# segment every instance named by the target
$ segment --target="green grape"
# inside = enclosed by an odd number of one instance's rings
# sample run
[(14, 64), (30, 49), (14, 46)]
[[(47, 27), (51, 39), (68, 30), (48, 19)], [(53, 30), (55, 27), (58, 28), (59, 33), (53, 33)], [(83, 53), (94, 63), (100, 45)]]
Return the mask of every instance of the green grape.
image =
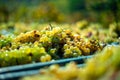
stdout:
[(42, 43), (46, 42), (49, 42), (50, 40), (50, 38), (45, 35), (42, 35), (41, 39), (40, 37), (40, 42), (44, 42)]
[(55, 47), (54, 49), (50, 49), (50, 54), (55, 54), (57, 49)]
[(46, 62), (46, 57), (45, 56), (41, 56), (40, 59), (41, 62)]
[(0, 48), (6, 47), (7, 46), (11, 46), (12, 38), (10, 36), (6, 36), (1, 39), (0, 40)]
[(45, 56), (41, 56), (40, 59), (41, 62), (46, 62), (51, 60), (51, 56), (47, 54)]
[(73, 53), (73, 57), (78, 57), (78, 53)]
[(69, 45), (68, 44), (64, 44), (63, 48), (66, 49), (70, 48), (69, 47)]
[(71, 54), (71, 50), (70, 49), (66, 49), (65, 52), (67, 54)]
[(42, 47), (39, 49), (39, 53), (46, 53), (45, 50), (46, 49)]
[(45, 55), (47, 61), (50, 61), (51, 60), (51, 56), (47, 54), (48, 55)]

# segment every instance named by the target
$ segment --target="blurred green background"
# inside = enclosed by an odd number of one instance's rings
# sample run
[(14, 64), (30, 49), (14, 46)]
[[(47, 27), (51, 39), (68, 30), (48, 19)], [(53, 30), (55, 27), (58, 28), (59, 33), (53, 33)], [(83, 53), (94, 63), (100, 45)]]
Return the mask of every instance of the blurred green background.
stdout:
[(120, 0), (0, 0), (0, 22), (6, 22), (6, 23), (10, 21), (15, 22), (24, 22), (28, 23), (33, 22), (45, 23), (49, 22), (66, 23), (73, 23), (82, 20), (86, 20), (90, 22), (98, 22), (102, 23), (106, 25), (113, 22), (119, 22), (120, 20)]

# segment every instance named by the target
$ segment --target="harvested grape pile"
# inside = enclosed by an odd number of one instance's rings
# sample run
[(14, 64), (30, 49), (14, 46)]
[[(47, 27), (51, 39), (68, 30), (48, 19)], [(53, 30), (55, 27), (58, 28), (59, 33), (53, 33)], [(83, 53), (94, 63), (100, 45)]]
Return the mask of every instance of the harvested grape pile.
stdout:
[(93, 39), (89, 39), (81, 38), (80, 34), (75, 32), (68, 29), (66, 29), (58, 27), (54, 27), (50, 26), (51, 27), (48, 27), (39, 31), (35, 30), (30, 31), (25, 33), (22, 33), (16, 36), (14, 35), (5, 36), (3, 35), (0, 36), (0, 67), (16, 65), (31, 63), (36, 62), (45, 62), (58, 59), (68, 58), (73, 57), (84, 56), (88, 55), (93, 54), (97, 51), (98, 51), (102, 50), (102, 46), (100, 44), (98, 40)]
[[(51, 23), (51, 24), (53, 27), (56, 26), (62, 27), (62, 28), (71, 30), (72, 32), (79, 33), (82, 38), (93, 39), (98, 40), (103, 43), (109, 43), (109, 44), (113, 42), (120, 42), (118, 39), (120, 36), (120, 22), (118, 23), (112, 22), (114, 23), (109, 24), (106, 26), (102, 25), (104, 24), (99, 23), (95, 22), (97, 23), (92, 23), (85, 20), (83, 20), (72, 24), (68, 24), (64, 23), (64, 24)], [(0, 34), (4, 35), (8, 35), (13, 34), (17, 36), (18, 35), (21, 33), (30, 32), (28, 31), (36, 30), (40, 31), (47, 26), (48, 26), (48, 23), (41, 23), (43, 24), (37, 23), (26, 23), (18, 22), (14, 23), (10, 22), (8, 23), (4, 23), (0, 24)]]
[(120, 46), (112, 46), (108, 47), (105, 47), (103, 51), (97, 54), (95, 54), (95, 56), (87, 61), (85, 66), (82, 68), (78, 68), (76, 64), (74, 63), (70, 63), (65, 66), (65, 68), (61, 68), (61, 67), (57, 65), (53, 65), (46, 69), (42, 69), (40, 72), (40, 74), (35, 75), (22, 78), (21, 80), (34, 80), (32, 79), (39, 80), (120, 80), (120, 53), (119, 55), (120, 50)]

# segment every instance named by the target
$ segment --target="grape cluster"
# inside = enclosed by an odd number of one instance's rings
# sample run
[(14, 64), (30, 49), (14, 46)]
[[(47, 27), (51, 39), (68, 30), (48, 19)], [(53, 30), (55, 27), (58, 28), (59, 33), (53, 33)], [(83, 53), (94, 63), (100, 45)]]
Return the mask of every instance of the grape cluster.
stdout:
[(9, 50), (3, 51), (5, 52), (0, 52), (0, 64), (1, 68), (3, 66), (9, 66), (14, 65), (25, 64), (35, 62), (43, 62), (50, 61), (51, 60), (51, 56), (48, 54), (47, 53), (44, 48), (45, 47), (40, 47), (36, 46), (32, 47), (25, 46), (23, 47), (22, 47), (18, 50), (16, 49), (8, 51)]
[[(92, 54), (97, 51), (102, 49), (102, 46), (100, 46), (98, 41), (96, 40), (90, 40), (82, 38), (81, 37), (79, 34), (72, 31), (68, 29), (64, 29), (60, 27), (55, 27), (49, 26), (51, 27), (46, 27), (46, 28), (40, 31), (38, 31), (34, 30), (29, 32), (23, 33), (13, 38), (10, 41), (11, 45), (10, 46), (6, 48), (6, 46), (0, 49), (0, 59), (1, 61), (0, 66), (5, 66), (16, 65), (29, 63), (36, 62), (44, 62), (52, 60), (61, 59), (65, 58), (76, 57), (84, 55), (88, 55)], [(7, 39), (8, 40), (9, 42), (9, 39)]]
[(12, 38), (11, 36), (5, 36), (1, 35), (0, 38), (0, 49), (5, 48), (9, 48), (7, 47), (11, 46)]
[(40, 35), (39, 32), (39, 31), (34, 30), (29, 32), (28, 32), (24, 34), (25, 33), (22, 33), (14, 39), (14, 41), (22, 43), (30, 42), (34, 42), (38, 40), (39, 40)]

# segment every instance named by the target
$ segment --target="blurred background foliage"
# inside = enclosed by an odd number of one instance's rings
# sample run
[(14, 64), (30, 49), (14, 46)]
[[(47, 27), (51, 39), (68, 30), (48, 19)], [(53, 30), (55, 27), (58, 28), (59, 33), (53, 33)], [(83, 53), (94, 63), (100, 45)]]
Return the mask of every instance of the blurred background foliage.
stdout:
[(10, 22), (8, 21), (17, 22), (23, 22), (27, 23), (34, 22), (45, 23), (49, 22), (66, 23), (73, 23), (84, 19), (90, 22), (97, 22), (102, 23), (107, 26), (110, 23), (115, 22), (119, 22), (120, 20), (120, 0), (0, 0), (0, 22)]

